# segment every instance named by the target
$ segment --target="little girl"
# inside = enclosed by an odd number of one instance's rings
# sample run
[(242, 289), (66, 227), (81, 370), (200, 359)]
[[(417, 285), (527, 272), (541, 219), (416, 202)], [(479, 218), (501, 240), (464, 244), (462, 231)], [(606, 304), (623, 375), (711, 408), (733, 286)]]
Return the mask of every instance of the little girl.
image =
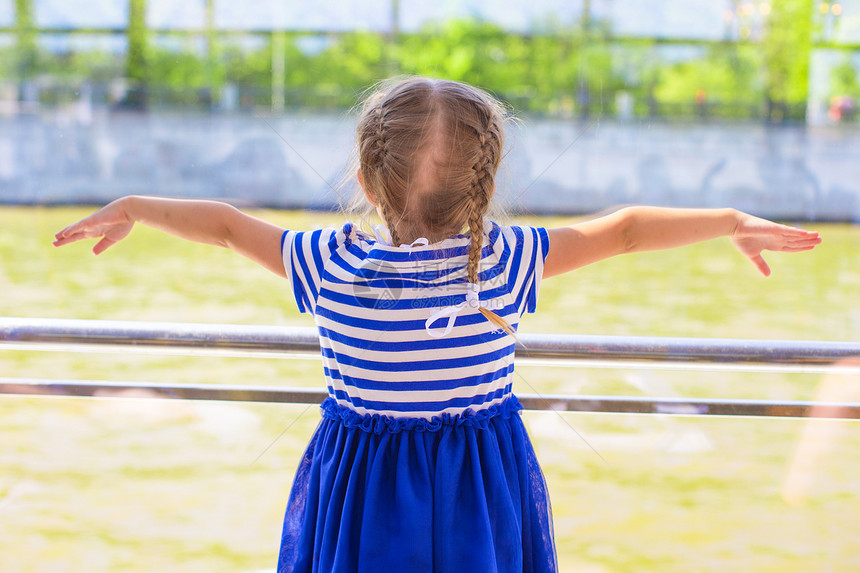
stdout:
[(618, 254), (671, 248), (726, 235), (767, 276), (770, 271), (760, 254), (764, 250), (796, 252), (811, 249), (820, 242), (819, 234), (776, 224), (730, 209), (708, 210), (630, 207), (601, 218), (556, 229), (501, 225), (485, 219), (503, 149), (504, 115), (498, 103), (481, 90), (453, 81), (413, 78), (386, 83), (364, 103), (358, 126), (358, 182), (386, 225), (367, 235), (348, 222), (341, 228), (306, 232), (286, 231), (222, 203), (129, 196), (118, 200), (56, 234), (57, 247), (85, 238), (101, 238), (93, 249), (97, 255), (125, 237), (136, 221), (190, 240), (228, 247), (289, 279), (299, 310), (312, 314), (318, 327), (329, 397), (322, 403), (322, 419), (299, 465), (286, 511), (278, 572), (385, 571), (439, 572), (456, 571), (548, 572), (557, 570), (551, 512), (544, 479), (520, 416), (521, 407), (512, 391), (515, 334), (521, 315), (535, 310), (541, 280)]

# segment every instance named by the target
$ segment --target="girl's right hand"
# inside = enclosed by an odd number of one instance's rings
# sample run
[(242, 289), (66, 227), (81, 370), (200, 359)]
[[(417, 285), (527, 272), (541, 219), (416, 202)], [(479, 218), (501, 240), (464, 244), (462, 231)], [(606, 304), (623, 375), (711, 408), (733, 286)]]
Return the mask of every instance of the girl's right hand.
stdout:
[(100, 209), (91, 215), (65, 228), (56, 234), (53, 245), (58, 247), (84, 239), (97, 238), (102, 238), (93, 248), (93, 254), (98, 255), (127, 236), (133, 228), (134, 223), (125, 211), (123, 199), (119, 199)]

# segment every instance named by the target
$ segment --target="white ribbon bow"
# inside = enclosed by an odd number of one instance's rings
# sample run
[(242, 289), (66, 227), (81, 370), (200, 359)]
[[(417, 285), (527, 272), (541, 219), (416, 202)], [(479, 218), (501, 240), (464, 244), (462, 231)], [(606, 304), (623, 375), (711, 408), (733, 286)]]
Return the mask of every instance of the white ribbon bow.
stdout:
[[(425, 323), (425, 329), (428, 335), (435, 338), (440, 338), (448, 335), (453, 328), (458, 312), (467, 306), (476, 309), (480, 307), (481, 303), (479, 299), (479, 285), (474, 283), (467, 283), (467, 290), (464, 302), (443, 308), (429, 317)], [(438, 328), (432, 330), (431, 325), (446, 316), (448, 319), (444, 329)]]
[[(389, 230), (384, 225), (378, 224), (373, 225), (374, 234), (376, 241), (387, 246), (392, 246), (392, 239)], [(418, 246), (426, 246), (430, 243), (427, 238), (422, 237), (417, 239), (410, 244), (401, 244), (399, 248), (404, 248), (408, 250)]]
[(420, 237), (414, 241), (410, 244), (401, 244), (400, 247), (410, 250), (415, 247), (422, 246), (427, 246), (429, 243), (428, 238)]
[(378, 224), (374, 224), (373, 227), (374, 234), (376, 241), (386, 246), (390, 246), (392, 242), (391, 236), (388, 230), (384, 225)]

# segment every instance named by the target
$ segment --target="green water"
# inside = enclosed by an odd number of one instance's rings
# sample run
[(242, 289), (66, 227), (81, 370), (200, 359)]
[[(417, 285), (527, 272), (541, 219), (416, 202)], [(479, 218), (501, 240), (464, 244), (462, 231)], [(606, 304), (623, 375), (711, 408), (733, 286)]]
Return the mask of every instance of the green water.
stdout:
[[(0, 396), (0, 570), (17, 572), (186, 571), (259, 572), (274, 569), (283, 511), (295, 466), (318, 418), (316, 408), (302, 406)], [(860, 512), (860, 486), (856, 461), (860, 448), (860, 424), (854, 422), (582, 414), (526, 413), (526, 418), (550, 486), (561, 570), (581, 572), (856, 571), (860, 566), (855, 533)], [(768, 257), (774, 276), (765, 279), (723, 239), (675, 251), (619, 257), (542, 283), (538, 313), (525, 318), (521, 331), (596, 334), (835, 340), (860, 340), (860, 227), (817, 225), (825, 241), (815, 252)], [(82, 209), (4, 208), (0, 210), (0, 316), (80, 318), (311, 326), (310, 318), (297, 313), (286, 282), (230, 252), (180, 241), (141, 227), (127, 241), (95, 259), (84, 244), (54, 250), (51, 234), (89, 211)], [(518, 392), (792, 399), (826, 398), (860, 402), (858, 375), (713, 372), (519, 366)], [(317, 361), (105, 354), (23, 352), (0, 349), (0, 376), (15, 377), (265, 384), (321, 387), (321, 373)], [(265, 212), (260, 215), (292, 229), (337, 224), (339, 217), (316, 213)], [(530, 224), (559, 225), (559, 220), (531, 219)]]

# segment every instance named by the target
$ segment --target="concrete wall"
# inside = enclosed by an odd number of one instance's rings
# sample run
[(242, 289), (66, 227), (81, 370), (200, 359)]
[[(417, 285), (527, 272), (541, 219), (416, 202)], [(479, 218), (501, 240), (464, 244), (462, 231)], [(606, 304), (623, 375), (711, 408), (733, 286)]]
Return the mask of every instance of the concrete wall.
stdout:
[[(625, 203), (689, 206), (733, 206), (765, 216), (793, 220), (838, 220), (860, 222), (860, 131), (856, 128), (819, 128), (752, 125), (578, 122), (526, 118), (509, 132), (510, 149), (499, 182), (503, 203), (515, 211), (573, 213), (590, 212)], [(337, 188), (353, 148), (353, 118), (344, 115), (290, 114), (284, 116), (114, 112), (106, 109), (75, 108), (12, 114), (0, 120), (0, 203), (27, 204), (103, 203), (128, 193), (240, 199), (247, 204), (286, 207), (330, 208), (347, 199), (351, 190)]]

